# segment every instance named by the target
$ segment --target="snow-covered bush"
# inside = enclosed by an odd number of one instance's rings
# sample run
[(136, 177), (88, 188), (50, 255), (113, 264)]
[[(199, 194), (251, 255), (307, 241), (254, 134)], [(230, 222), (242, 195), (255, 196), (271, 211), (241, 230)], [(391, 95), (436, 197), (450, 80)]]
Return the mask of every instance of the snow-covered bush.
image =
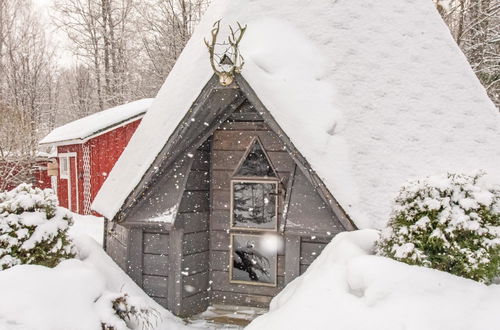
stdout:
[(390, 257), (403, 262), (433, 268), (478, 281), (488, 283), (500, 273), (500, 189), (486, 189), (477, 184), (483, 173), (479, 172), (473, 175), (459, 174), (450, 174), (409, 181), (402, 188), (397, 196), (387, 228), (382, 233), (381, 238), (377, 245), (377, 254)]
[(71, 215), (65, 209), (58, 207), (57, 198), (52, 190), (35, 188), (28, 184), (22, 184), (11, 191), (0, 193), (0, 270), (9, 268), (19, 264), (34, 264), (52, 267), (56, 266), (62, 260), (74, 257), (73, 245), (67, 233), (72, 221)]
[(144, 329), (151, 329), (155, 327), (160, 318), (160, 314), (148, 304), (145, 300), (140, 297), (136, 297), (130, 296), (126, 293), (107, 293), (100, 297), (97, 302), (101, 314), (103, 330), (125, 330), (138, 328), (139, 324)]

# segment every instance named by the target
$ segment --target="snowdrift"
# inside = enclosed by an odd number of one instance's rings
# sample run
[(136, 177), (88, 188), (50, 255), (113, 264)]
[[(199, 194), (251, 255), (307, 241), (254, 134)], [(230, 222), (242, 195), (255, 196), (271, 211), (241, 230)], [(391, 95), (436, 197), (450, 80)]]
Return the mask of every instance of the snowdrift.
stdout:
[(435, 270), (409, 265), (386, 258), (372, 255), (375, 242), (379, 235), (378, 231), (370, 230), (361, 230), (337, 235), (310, 267), (307, 272), (292, 282), (272, 301), (270, 312), (254, 320), (246, 329), (344, 329), (355, 330), (359, 329), (390, 330), (396, 329), (415, 330), (449, 330), (498, 329), (500, 322), (500, 285), (486, 286), (482, 284)]
[(160, 315), (157, 324), (158, 328), (177, 329), (184, 329), (183, 322), (164, 309), (147, 296), (106, 254), (96, 241), (86, 235), (82, 235), (74, 238), (78, 253), (78, 259), (70, 259), (62, 262), (54, 268), (32, 265), (19, 265), (0, 272), (0, 330), (78, 330), (101, 329), (101, 321), (112, 322), (114, 317), (107, 306), (95, 303), (99, 297), (113, 293), (121, 293), (125, 292), (137, 299), (142, 299), (144, 304), (152, 306)]

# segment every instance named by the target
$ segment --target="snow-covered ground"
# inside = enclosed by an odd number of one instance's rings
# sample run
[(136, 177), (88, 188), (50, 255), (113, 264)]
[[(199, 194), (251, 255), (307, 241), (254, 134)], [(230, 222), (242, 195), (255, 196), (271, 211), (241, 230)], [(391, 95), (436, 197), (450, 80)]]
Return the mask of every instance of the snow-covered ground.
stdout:
[(500, 285), (486, 286), (477, 282), (434, 270), (405, 264), (386, 258), (372, 255), (375, 241), (380, 233), (373, 230), (363, 230), (337, 235), (310, 267), (306, 273), (289, 284), (272, 302), (270, 312), (256, 319), (247, 329), (251, 330), (258, 329), (344, 329), (355, 330), (359, 329), (386, 330), (400, 329), (411, 330), (469, 330), (498, 329), (500, 325)]
[[(434, 270), (408, 265), (373, 255), (373, 246), (380, 233), (374, 230), (361, 230), (337, 235), (305, 273), (287, 286), (272, 302), (271, 311), (252, 322), (247, 329), (364, 329), (387, 330), (397, 329), (418, 330), (454, 330), (495, 329), (500, 323), (500, 285), (489, 286)], [(100, 322), (112, 318), (109, 309), (96, 302), (101, 296), (111, 293), (127, 292), (155, 308), (162, 315), (154, 329), (189, 329), (184, 323), (150, 299), (106, 254), (96, 240), (102, 238), (102, 218), (74, 215), (75, 224), (71, 231), (78, 253), (78, 258), (64, 261), (55, 268), (29, 265), (16, 266), (0, 272), (0, 330), (17, 330), (100, 329)], [(209, 324), (198, 322), (190, 328), (206, 328)]]
[(102, 241), (102, 218), (74, 215), (75, 223), (70, 233), (74, 240), (78, 253), (77, 258), (64, 261), (54, 268), (32, 265), (19, 265), (0, 272), (0, 330), (78, 330), (101, 329), (101, 321), (112, 321), (112, 316), (108, 307), (96, 302), (99, 298), (108, 294), (125, 292), (151, 306), (161, 315), (157, 323), (157, 329), (185, 329), (182, 321), (174, 316), (150, 299), (107, 255), (96, 240)]
[(102, 246), (103, 240), (103, 236), (104, 218), (90, 215), (82, 215), (73, 213), (73, 224), (69, 231), (70, 235), (74, 237), (78, 237), (82, 235), (87, 235), (91, 237), (98, 243)]

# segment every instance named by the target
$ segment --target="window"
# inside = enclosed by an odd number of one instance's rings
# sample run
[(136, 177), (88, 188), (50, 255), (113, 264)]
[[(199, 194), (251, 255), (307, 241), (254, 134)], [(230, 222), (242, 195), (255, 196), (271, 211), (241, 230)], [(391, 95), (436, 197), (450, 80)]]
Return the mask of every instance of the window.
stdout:
[(232, 193), (232, 219), (231, 228), (248, 229), (277, 230), (277, 200), (278, 186), (276, 181), (231, 180), (232, 185), (231, 189)]
[[(231, 231), (231, 243), (232, 251), (230, 261), (230, 282), (237, 283), (270, 286), (276, 286), (277, 264), (277, 251), (266, 250), (266, 238), (273, 233), (277, 234), (278, 224), (278, 203), (279, 181), (271, 162), (258, 138), (254, 138), (251, 144), (233, 175), (230, 188), (231, 192), (231, 221), (230, 225)], [(252, 232), (247, 235), (243, 232)]]
[(60, 157), (59, 160), (59, 166), (60, 178), (63, 179), (68, 179), (69, 177), (69, 158), (67, 157)]

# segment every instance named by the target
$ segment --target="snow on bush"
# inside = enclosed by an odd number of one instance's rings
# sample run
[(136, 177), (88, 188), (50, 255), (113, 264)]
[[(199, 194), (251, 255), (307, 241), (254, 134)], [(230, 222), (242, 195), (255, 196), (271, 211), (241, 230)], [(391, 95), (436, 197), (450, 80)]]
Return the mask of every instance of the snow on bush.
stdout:
[(130, 296), (126, 293), (113, 293), (109, 292), (101, 296), (96, 303), (101, 314), (102, 330), (121, 330), (134, 329), (141, 325), (143, 329), (153, 329), (157, 324), (160, 319), (160, 314), (148, 304), (146, 300), (141, 297), (134, 296)]
[(478, 182), (484, 173), (479, 172), (473, 175), (461, 174), (450, 174), (409, 181), (402, 188), (397, 196), (387, 228), (382, 233), (381, 239), (377, 244), (377, 254), (390, 257), (409, 264), (425, 266), (489, 284), (500, 272), (500, 189), (484, 189)]
[(305, 272), (286, 286), (271, 302), (269, 312), (255, 319), (245, 330), (334, 329), (363, 330), (473, 330), (498, 329), (500, 322), (500, 285), (488, 285), (432, 269), (407, 264), (384, 257), (373, 255), (375, 242), (379, 239), (379, 231), (366, 229), (337, 234)]
[(72, 221), (71, 215), (65, 209), (58, 207), (57, 198), (52, 190), (35, 188), (28, 184), (22, 184), (11, 191), (0, 193), (0, 269), (6, 269), (19, 264), (34, 264), (54, 267), (62, 260), (74, 257), (73, 245), (67, 233)]

